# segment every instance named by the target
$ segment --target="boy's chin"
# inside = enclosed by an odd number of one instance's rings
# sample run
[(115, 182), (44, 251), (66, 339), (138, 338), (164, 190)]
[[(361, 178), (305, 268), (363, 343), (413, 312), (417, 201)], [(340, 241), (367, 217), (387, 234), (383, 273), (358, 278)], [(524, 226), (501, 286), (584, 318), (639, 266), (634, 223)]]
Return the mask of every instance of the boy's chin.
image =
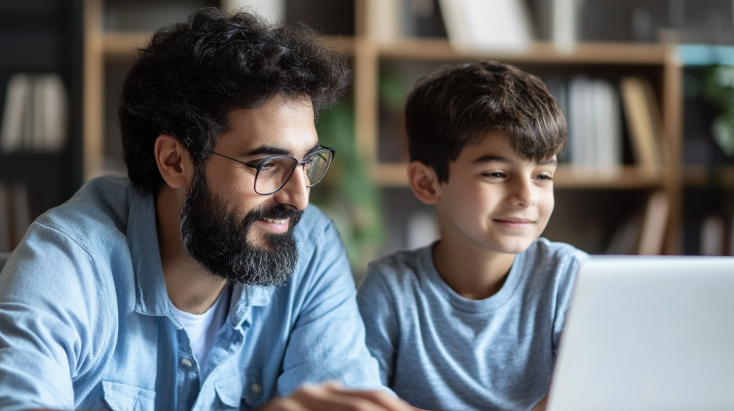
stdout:
[(492, 247), (491, 247), (493, 251), (506, 254), (519, 254), (527, 250), (530, 246), (537, 238), (533, 238), (531, 239), (523, 239), (501, 240), (494, 243)]

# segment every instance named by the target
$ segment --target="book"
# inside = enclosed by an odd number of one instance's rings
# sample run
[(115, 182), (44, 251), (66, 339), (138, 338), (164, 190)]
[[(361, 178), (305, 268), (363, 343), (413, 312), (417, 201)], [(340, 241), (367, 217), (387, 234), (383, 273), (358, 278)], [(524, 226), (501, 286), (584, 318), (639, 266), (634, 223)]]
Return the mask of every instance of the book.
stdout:
[(592, 84), (592, 103), (594, 132), (593, 136), (595, 152), (594, 164), (599, 167), (606, 168), (610, 168), (618, 166), (622, 164), (622, 143), (621, 116), (619, 108), (619, 99), (615, 87), (609, 82), (602, 80), (595, 80)]
[(657, 168), (662, 164), (660, 151), (661, 131), (662, 122), (657, 104), (652, 93), (652, 87), (646, 79), (639, 77), (624, 77), (620, 82), (620, 89), (624, 111), (628, 123), (633, 155), (637, 163), (646, 168)]
[(25, 184), (19, 183), (9, 185), (10, 212), (11, 246), (13, 249), (20, 243), (31, 223), (31, 215), (29, 193)]
[(57, 151), (62, 149), (67, 139), (69, 104), (67, 94), (61, 76), (57, 74), (51, 74), (31, 75), (20, 73), (10, 77), (3, 116), (2, 131), (0, 135), (0, 151), (7, 153), (13, 153), (21, 150), (28, 151)]
[(647, 201), (641, 228), (640, 236), (637, 253), (641, 255), (658, 255), (662, 253), (670, 208), (670, 201), (667, 195), (664, 191), (655, 191), (650, 196)]
[(596, 139), (595, 135), (596, 131), (594, 104), (593, 87), (591, 80), (583, 76), (578, 76), (571, 79), (569, 86), (569, 106), (570, 116), (568, 124), (568, 132), (570, 144), (569, 156), (571, 164), (575, 166), (591, 167), (596, 165)]
[(400, 24), (400, 17), (402, 1), (392, 0), (373, 0), (369, 3), (370, 9), (369, 8), (372, 36), (376, 42), (382, 44), (389, 44), (394, 42), (399, 39), (401, 31)]
[(578, 0), (552, 0), (551, 11), (552, 15), (551, 22), (551, 27), (552, 39), (554, 46), (560, 53), (569, 54), (575, 50), (578, 34), (578, 14), (579, 4)]
[(11, 76), (8, 82), (3, 113), (2, 124), (0, 131), (0, 150), (7, 153), (19, 151), (23, 146), (24, 133), (28, 125), (26, 117), (30, 100), (30, 80), (28, 75), (20, 73)]
[(222, 9), (232, 12), (236, 12), (244, 9), (250, 12), (253, 12), (262, 17), (271, 23), (278, 23), (283, 21), (285, 16), (286, 2), (285, 0), (222, 0), (221, 5)]
[(33, 101), (36, 106), (34, 110), (35, 122), (34, 133), (34, 149), (37, 151), (57, 151), (63, 148), (67, 138), (68, 120), (68, 99), (61, 75), (56, 74), (47, 74), (36, 77), (35, 86), (39, 90), (38, 94), (40, 101)]
[(466, 51), (497, 50), (522, 52), (529, 48), (532, 41), (532, 34), (529, 15), (525, 2), (521, 0), (441, 0), (439, 4), (450, 43), (455, 49)]
[(626, 255), (634, 254), (645, 255), (662, 255), (670, 208), (670, 200), (664, 191), (660, 190), (651, 193), (644, 205), (633, 214), (629, 219), (619, 226), (612, 236), (606, 251), (607, 254)]
[(724, 255), (724, 238), (725, 224), (722, 218), (716, 215), (712, 215), (707, 217), (702, 221), (700, 231), (700, 246), (699, 255), (716, 256)]

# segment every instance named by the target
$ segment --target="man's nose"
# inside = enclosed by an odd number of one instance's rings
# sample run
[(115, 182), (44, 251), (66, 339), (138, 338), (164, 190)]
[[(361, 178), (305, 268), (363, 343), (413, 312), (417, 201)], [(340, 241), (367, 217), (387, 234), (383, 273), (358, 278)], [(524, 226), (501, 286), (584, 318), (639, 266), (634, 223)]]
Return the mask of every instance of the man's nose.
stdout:
[(310, 184), (307, 177), (303, 166), (299, 164), (296, 168), (288, 181), (283, 188), (274, 194), (274, 198), (280, 203), (290, 205), (299, 210), (303, 210), (308, 206), (309, 200), (309, 189), (306, 185)]

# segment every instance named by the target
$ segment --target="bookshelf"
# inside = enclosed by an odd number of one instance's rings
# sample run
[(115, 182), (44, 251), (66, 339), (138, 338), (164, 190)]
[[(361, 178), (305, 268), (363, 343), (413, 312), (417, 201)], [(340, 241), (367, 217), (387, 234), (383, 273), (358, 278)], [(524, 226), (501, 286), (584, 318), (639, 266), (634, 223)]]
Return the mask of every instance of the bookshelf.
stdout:
[[(21, 2), (0, 2), (0, 112), (5, 117), (6, 105), (15, 106), (26, 120), (20, 135), (21, 147), (7, 150), (0, 149), (0, 184), (5, 186), (0, 190), (0, 222), (0, 253), (10, 251), (20, 240), (31, 221), (41, 213), (68, 200), (82, 184), (81, 150), (82, 140), (82, 52), (82, 15), (84, 7), (82, 0), (28, 0)], [(37, 107), (30, 108), (17, 99), (8, 95), (9, 79), (20, 73), (35, 78), (36, 88), (38, 76), (59, 75), (65, 94), (66, 115), (61, 114), (56, 120), (64, 120), (51, 123), (37, 112)], [(27, 142), (39, 139), (38, 128), (57, 124), (66, 129), (54, 135), (64, 135), (63, 146), (43, 149)], [(10, 195), (10, 186), (22, 189), (23, 195)], [(34, 125), (28, 128), (28, 115)], [(2, 122), (12, 122), (9, 118), (2, 118)]]
[[(560, 165), (555, 181), (558, 197), (587, 198), (591, 204), (602, 195), (605, 199), (603, 207), (626, 210), (634, 208), (625, 202), (636, 201), (642, 206), (645, 193), (662, 190), (670, 200), (670, 210), (665, 237), (664, 253), (679, 253), (681, 241), (682, 185), (702, 181), (702, 171), (691, 173), (681, 163), (681, 138), (682, 82), (681, 67), (675, 46), (655, 43), (581, 42), (571, 54), (560, 53), (548, 42), (536, 42), (523, 53), (497, 52), (462, 52), (454, 50), (445, 38), (400, 38), (388, 43), (378, 38), (369, 16), (374, 16), (374, 0), (354, 0), (354, 35), (332, 35), (322, 38), (326, 45), (349, 56), (354, 68), (353, 96), (356, 148), (367, 164), (368, 175), (378, 187), (386, 191), (408, 190), (405, 163), (380, 161), (380, 117), (378, 87), (382, 68), (385, 64), (424, 63), (428, 66), (481, 59), (494, 59), (514, 64), (532, 73), (543, 72), (565, 75), (599, 73), (603, 76), (613, 73), (640, 74), (653, 83), (662, 114), (662, 166), (652, 170), (627, 162), (618, 168), (606, 169)], [(104, 168), (105, 80), (105, 65), (114, 62), (124, 64), (129, 61), (133, 48), (146, 43), (151, 31), (111, 31), (103, 29), (103, 0), (85, 0), (84, 95), (84, 177), (88, 179), (108, 171)], [(622, 220), (605, 222), (607, 231)], [(563, 221), (555, 226), (572, 226), (573, 222)], [(558, 240), (568, 240), (561, 235)]]

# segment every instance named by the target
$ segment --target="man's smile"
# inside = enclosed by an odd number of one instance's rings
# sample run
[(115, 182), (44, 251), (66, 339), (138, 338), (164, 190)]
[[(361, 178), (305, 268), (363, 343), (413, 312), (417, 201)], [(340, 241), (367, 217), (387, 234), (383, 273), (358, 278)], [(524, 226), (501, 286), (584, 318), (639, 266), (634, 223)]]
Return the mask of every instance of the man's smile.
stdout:
[(288, 231), (289, 225), (289, 219), (279, 219), (265, 218), (261, 218), (258, 222), (265, 230), (276, 233), (283, 233)]

